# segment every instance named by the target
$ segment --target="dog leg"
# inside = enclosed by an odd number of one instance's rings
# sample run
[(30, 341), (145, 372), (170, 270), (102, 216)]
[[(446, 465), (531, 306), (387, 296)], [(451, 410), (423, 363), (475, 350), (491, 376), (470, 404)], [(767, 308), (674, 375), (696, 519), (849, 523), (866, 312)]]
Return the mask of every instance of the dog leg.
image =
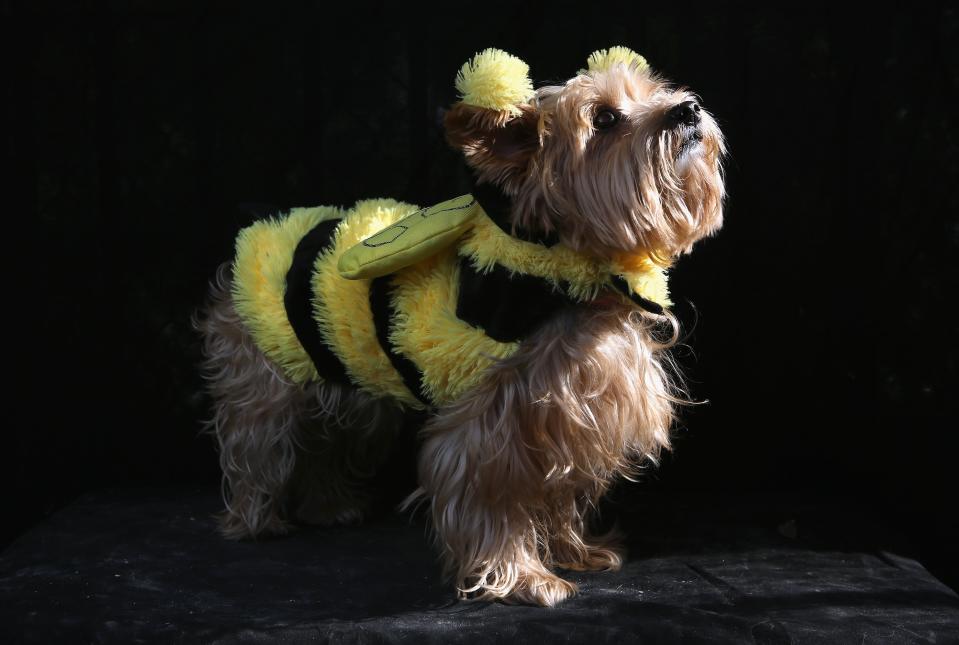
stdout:
[(415, 495), (429, 496), (435, 533), (447, 568), (462, 596), (553, 605), (577, 591), (575, 586), (549, 571), (554, 563), (573, 569), (616, 568), (622, 560), (606, 539), (588, 543), (584, 538), (584, 508), (599, 499), (615, 476), (634, 472), (638, 461), (656, 456), (667, 444), (673, 404), (678, 400), (657, 354), (669, 344), (653, 340), (652, 324), (626, 304), (597, 311), (573, 312), (550, 323), (523, 344), (515, 355), (491, 368), (485, 382), (439, 413), (424, 430), (427, 439), (419, 461), (420, 489)]
[(615, 529), (597, 537), (590, 534), (586, 526), (590, 511), (598, 502), (598, 498), (587, 500), (586, 493), (581, 492), (579, 500), (575, 500), (575, 494), (560, 496), (549, 515), (551, 529), (549, 547), (550, 558), (554, 565), (563, 569), (579, 571), (614, 571), (622, 568), (623, 554), (620, 545), (622, 535)]
[(203, 336), (203, 371), (215, 405), (213, 418), (207, 425), (218, 441), (220, 464), (223, 472), (222, 489), (226, 510), (217, 515), (221, 532), (230, 539), (254, 538), (287, 533), (290, 529), (284, 501), (296, 460), (296, 431), (307, 411), (308, 396), (302, 389), (287, 381), (255, 345), (232, 305), (230, 266), (224, 263), (219, 269), (204, 316), (194, 323)]
[(523, 441), (511, 419), (497, 415), (492, 406), (499, 392), (494, 387), (483, 400), (476, 396), (468, 397), (487, 412), (467, 410), (465, 401), (445, 411), (425, 428), (428, 438), (423, 448), (419, 463), (422, 492), (430, 497), (434, 534), (443, 557), (445, 573), (454, 580), (460, 597), (491, 600), (503, 599), (549, 606), (557, 603), (576, 592), (576, 586), (556, 576), (543, 561), (540, 546), (545, 543), (545, 529), (536, 496), (541, 493), (540, 469), (526, 462), (527, 450), (517, 443)]
[(399, 408), (385, 400), (374, 398), (358, 389), (332, 384), (316, 385), (311, 400), (309, 420), (304, 426), (300, 439), (292, 490), (292, 505), (296, 518), (306, 523), (322, 525), (356, 523), (365, 515), (370, 501), (369, 496), (362, 492), (362, 483), (374, 474), (375, 468), (385, 460), (402, 421), (402, 414)]
[(223, 495), (226, 509), (218, 518), (223, 535), (236, 539), (288, 533), (293, 519), (312, 524), (352, 523), (360, 519), (369, 500), (358, 490), (361, 483), (387, 455), (395, 434), (402, 422), (398, 407), (350, 387), (325, 382), (303, 387), (292, 385), (255, 345), (232, 305), (229, 264), (220, 266), (205, 315), (194, 324), (204, 336), (204, 373), (215, 402), (215, 414), (209, 425), (217, 438), (223, 477)]
[[(583, 333), (569, 337), (569, 358), (588, 356), (588, 360), (579, 364), (576, 379), (563, 397), (553, 399), (566, 412), (554, 419), (553, 424), (571, 423), (562, 436), (577, 436), (584, 451), (570, 450), (576, 467), (558, 484), (551, 513), (550, 554), (555, 566), (571, 570), (618, 570), (622, 565), (621, 534), (615, 528), (602, 535), (591, 535), (588, 529), (589, 517), (615, 476), (636, 477), (644, 460), (655, 461), (661, 450), (669, 447), (669, 431), (673, 422), (675, 405), (687, 402), (682, 391), (670, 374), (679, 374), (665, 352), (674, 344), (676, 324), (672, 319), (657, 319), (645, 317), (628, 308), (616, 308), (581, 320)], [(657, 325), (665, 321), (672, 332), (671, 338), (660, 339)]]

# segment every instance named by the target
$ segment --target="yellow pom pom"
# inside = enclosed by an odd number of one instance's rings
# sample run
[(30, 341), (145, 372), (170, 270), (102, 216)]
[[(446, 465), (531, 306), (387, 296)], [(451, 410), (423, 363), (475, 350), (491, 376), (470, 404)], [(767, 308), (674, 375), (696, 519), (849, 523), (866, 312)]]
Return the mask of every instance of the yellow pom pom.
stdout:
[[(633, 67), (637, 70), (641, 70), (647, 68), (648, 64), (645, 58), (627, 47), (616, 46), (608, 49), (604, 49), (598, 50), (591, 54), (588, 60), (588, 72), (595, 72), (605, 71), (617, 64), (621, 63), (629, 67)], [(581, 70), (580, 73), (585, 73), (585, 70)]]
[(513, 114), (520, 113), (518, 105), (526, 102), (533, 96), (533, 85), (528, 75), (529, 67), (524, 61), (501, 50), (490, 48), (476, 55), (459, 70), (455, 84), (463, 102), (467, 104), (494, 110), (503, 111), (507, 110)]

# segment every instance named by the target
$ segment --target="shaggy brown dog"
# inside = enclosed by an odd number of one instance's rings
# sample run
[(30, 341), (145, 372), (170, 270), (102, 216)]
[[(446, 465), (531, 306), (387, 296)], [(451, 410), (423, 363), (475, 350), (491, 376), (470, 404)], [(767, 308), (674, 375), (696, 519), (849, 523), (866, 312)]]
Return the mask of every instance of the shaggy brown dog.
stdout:
[[(684, 400), (666, 351), (675, 342), (677, 329), (672, 315), (647, 312), (624, 299), (602, 296), (558, 311), (521, 342), (517, 352), (486, 369), (478, 385), (432, 413), (423, 431), (425, 442), (419, 461), (419, 488), (406, 503), (424, 499), (431, 509), (436, 540), (448, 572), (461, 596), (554, 605), (575, 592), (576, 586), (553, 573), (553, 566), (578, 570), (617, 569), (622, 559), (608, 536), (589, 536), (586, 517), (615, 478), (634, 474), (638, 465), (668, 447), (675, 405)], [(542, 87), (511, 110), (498, 110), (462, 101), (449, 110), (445, 122), (448, 141), (462, 151), (480, 182), (495, 185), (512, 198), (511, 224), (524, 230), (557, 236), (561, 244), (598, 261), (647, 256), (665, 265), (721, 226), (724, 191), (720, 165), (725, 150), (720, 129), (691, 92), (668, 84), (651, 72), (642, 57), (630, 53), (600, 58), (563, 85)], [(205, 370), (217, 408), (212, 424), (220, 445), (226, 506), (220, 525), (229, 538), (285, 533), (294, 520), (321, 523), (355, 521), (366, 504), (358, 484), (380, 463), (399, 424), (400, 406), (359, 388), (323, 381), (295, 385), (257, 346), (234, 306), (229, 267), (224, 266), (213, 288), (211, 304), (198, 324), (205, 337)]]

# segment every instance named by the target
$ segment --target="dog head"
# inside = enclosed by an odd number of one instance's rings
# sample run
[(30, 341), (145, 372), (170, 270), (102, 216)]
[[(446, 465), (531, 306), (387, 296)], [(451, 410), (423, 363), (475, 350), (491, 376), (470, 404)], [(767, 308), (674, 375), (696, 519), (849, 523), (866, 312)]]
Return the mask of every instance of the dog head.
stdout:
[(513, 224), (530, 230), (557, 234), (560, 240), (573, 249), (601, 258), (643, 254), (664, 260), (690, 250), (695, 242), (721, 227), (724, 192), (721, 163), (725, 150), (722, 132), (696, 96), (686, 88), (673, 86), (651, 71), (644, 58), (624, 47), (594, 52), (585, 68), (564, 84), (533, 89), (525, 63), (499, 50), (485, 50), (461, 68), (456, 84), (462, 99), (448, 111), (445, 122), (448, 141), (463, 152), (479, 181), (496, 184), (514, 199)]

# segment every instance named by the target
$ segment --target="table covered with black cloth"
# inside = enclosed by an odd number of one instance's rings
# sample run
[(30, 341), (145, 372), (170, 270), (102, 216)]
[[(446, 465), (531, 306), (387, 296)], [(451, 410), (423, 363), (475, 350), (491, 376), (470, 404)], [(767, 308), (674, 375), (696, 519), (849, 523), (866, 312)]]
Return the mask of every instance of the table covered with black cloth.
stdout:
[(627, 563), (619, 573), (563, 573), (580, 585), (580, 595), (553, 609), (454, 600), (451, 588), (442, 582), (422, 517), (384, 513), (358, 527), (304, 528), (287, 537), (259, 542), (230, 542), (217, 535), (211, 515), (221, 506), (215, 489), (109, 490), (87, 494), (17, 539), (0, 556), (0, 643), (63, 643), (274, 643), (387, 643), (526, 642), (551, 643), (702, 642), (729, 643), (868, 643), (959, 642), (959, 597), (913, 560), (862, 545), (841, 535), (855, 514), (844, 508), (796, 512), (791, 518), (765, 513), (747, 501), (698, 503), (646, 495), (619, 504), (615, 510), (621, 527), (629, 535)]

